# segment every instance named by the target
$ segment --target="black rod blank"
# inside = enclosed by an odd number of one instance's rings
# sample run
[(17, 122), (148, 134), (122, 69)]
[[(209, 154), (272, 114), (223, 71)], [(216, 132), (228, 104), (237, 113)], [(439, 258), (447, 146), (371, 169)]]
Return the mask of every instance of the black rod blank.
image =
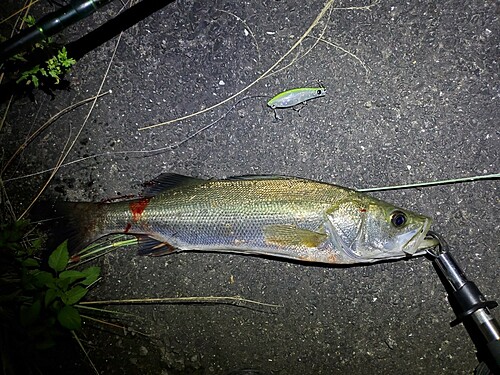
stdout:
[(39, 20), (35, 25), (24, 30), (10, 39), (0, 44), (0, 62), (4, 61), (37, 42), (51, 36), (56, 34), (70, 25), (88, 16), (93, 13), (99, 8), (113, 0), (74, 0), (69, 4), (54, 12), (48, 14)]

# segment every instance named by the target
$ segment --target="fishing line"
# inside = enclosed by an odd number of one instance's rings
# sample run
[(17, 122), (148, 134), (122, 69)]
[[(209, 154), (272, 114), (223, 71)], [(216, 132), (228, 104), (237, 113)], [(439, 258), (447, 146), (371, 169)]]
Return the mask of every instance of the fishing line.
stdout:
[(479, 180), (494, 180), (500, 178), (500, 172), (495, 174), (483, 175), (478, 176), (466, 177), (460, 178), (435, 181), (409, 184), (379, 187), (368, 188), (360, 189), (356, 189), (356, 191), (361, 192), (366, 192), (383, 191), (390, 190), (407, 189), (411, 188), (432, 186), (449, 184), (465, 182), (471, 182)]
[[(110, 156), (125, 154), (146, 154), (145, 157), (153, 156), (161, 154), (164, 151), (175, 149), (197, 135), (213, 126), (229, 114), (239, 104), (247, 99), (262, 98), (270, 98), (270, 95), (253, 95), (251, 96), (247, 96), (240, 99), (221, 116), (211, 123), (202, 127), (184, 139), (174, 144), (156, 149), (150, 150), (126, 150), (100, 153), (87, 156), (62, 164), (58, 167), (63, 167), (78, 163), (90, 159), (99, 157)], [(4, 179), (3, 182), (5, 183), (36, 176), (54, 171), (57, 168), (50, 168), (41, 171), (21, 176)]]
[(269, 98), (269, 96), (263, 95), (254, 95), (252, 96), (246, 96), (240, 99), (232, 106), (221, 116), (217, 119), (211, 123), (199, 129), (184, 139), (173, 145), (154, 150), (144, 151), (142, 152), (154, 153), (150, 155), (146, 155), (146, 157), (155, 156), (159, 154), (165, 150), (172, 150), (177, 148), (181, 145), (193, 138), (197, 135), (208, 129), (216, 124), (224, 118), (231, 112), (234, 110), (237, 105), (244, 101), (248, 99), (261, 98)]

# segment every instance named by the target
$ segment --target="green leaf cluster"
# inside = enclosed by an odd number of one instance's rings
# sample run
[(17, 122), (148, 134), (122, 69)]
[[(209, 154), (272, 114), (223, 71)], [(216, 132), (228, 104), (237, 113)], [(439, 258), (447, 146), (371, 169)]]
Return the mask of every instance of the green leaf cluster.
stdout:
[[(0, 223), (0, 248), (3, 251), (9, 251), (16, 256), (21, 256), (21, 252), (24, 252), (23, 244), (23, 240), (27, 231), (29, 230), (30, 223), (25, 220), (19, 220), (11, 223)], [(30, 252), (26, 252), (26, 255), (31, 256), (36, 249), (41, 245), (38, 241), (36, 245), (32, 245), (29, 250), (31, 250)]]
[(66, 241), (47, 257), (42, 246), (44, 233), (27, 221), (14, 221), (4, 222), (5, 218), (0, 217), (0, 372), (5, 375), (50, 373), (53, 368), (53, 361), (68, 353), (73, 353), (73, 331), (81, 328), (82, 320), (79, 311), (78, 304), (86, 295), (90, 286), (98, 280), (101, 270), (97, 267), (91, 267), (81, 270), (68, 269), (69, 253)]
[(42, 270), (39, 263), (33, 258), (26, 259), (23, 264), (26, 268), (24, 289), (35, 291), (31, 300), (21, 306), (21, 322), (26, 326), (37, 324), (39, 320), (48, 318), (53, 325), (58, 324), (62, 327), (69, 330), (78, 330), (81, 326), (81, 318), (78, 310), (74, 307), (87, 293), (87, 287), (93, 283), (100, 277), (100, 267), (90, 267), (81, 271), (73, 270), (66, 270), (69, 259), (69, 254), (66, 240), (48, 257), (48, 264), (49, 270)]
[(32, 15), (28, 15), (23, 19), (26, 24), (31, 27), (35, 25), (36, 24), (36, 20)]
[(30, 223), (23, 221), (0, 225), (0, 316), (1, 328), (6, 331), (15, 331), (14, 336), (22, 335), (38, 349), (46, 349), (54, 346), (57, 342), (59, 337), (71, 331), (81, 329), (81, 316), (76, 306), (88, 292), (88, 287), (99, 279), (100, 273), (100, 267), (91, 267), (81, 270), (68, 270), (69, 253), (66, 241), (57, 247), (45, 262), (39, 258), (41, 239), (27, 240), (25, 234), (31, 230)]
[[(12, 70), (14, 71), (13, 76), (17, 83), (23, 83), (29, 88), (39, 88), (40, 84), (44, 88), (59, 84), (62, 78), (77, 61), (73, 58), (68, 57), (67, 51), (65, 47), (59, 48), (54, 42), (52, 38), (48, 37), (39, 42), (35, 43), (30, 50), (19, 53), (9, 59), (14, 64)], [(28, 15), (23, 19), (28, 27), (36, 26), (36, 21), (33, 16)], [(25, 66), (33, 56), (38, 56), (37, 61), (44, 61), (35, 65), (28, 65), (29, 69)], [(5, 37), (0, 36), (0, 41), (5, 40)]]
[(19, 83), (24, 82), (28, 85), (32, 84), (36, 88), (40, 86), (40, 81), (43, 77), (51, 79), (53, 84), (59, 84), (62, 76), (76, 63), (76, 60), (68, 57), (66, 48), (62, 47), (57, 53), (57, 55), (49, 59), (43, 65), (37, 64), (32, 68), (21, 73), (21, 77), (15, 82)]

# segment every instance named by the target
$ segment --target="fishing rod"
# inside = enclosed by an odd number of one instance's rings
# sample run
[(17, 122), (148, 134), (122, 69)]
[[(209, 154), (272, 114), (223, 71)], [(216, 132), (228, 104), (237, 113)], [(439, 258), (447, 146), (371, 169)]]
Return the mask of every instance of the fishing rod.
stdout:
[(500, 326), (490, 310), (498, 306), (497, 302), (487, 300), (474, 282), (470, 281), (449, 252), (448, 245), (441, 236), (433, 232), (428, 232), (429, 236), (439, 240), (438, 248), (427, 251), (436, 271), (448, 294), (448, 300), (456, 315), (456, 319), (450, 323), (452, 327), (462, 323), (466, 329), (477, 350), (477, 357), (480, 363), (475, 370), (475, 375), (500, 375)]
[(69, 4), (54, 12), (48, 14), (40, 19), (35, 25), (24, 30), (10, 39), (0, 44), (0, 63), (4, 61), (30, 46), (39, 41), (56, 34), (65, 28), (90, 15), (103, 6), (114, 0), (72, 0)]

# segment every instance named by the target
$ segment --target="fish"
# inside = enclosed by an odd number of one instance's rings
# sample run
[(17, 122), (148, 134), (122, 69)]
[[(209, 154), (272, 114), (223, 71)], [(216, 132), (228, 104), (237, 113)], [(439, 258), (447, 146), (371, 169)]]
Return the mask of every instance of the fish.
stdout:
[(119, 233), (137, 236), (139, 245), (138, 254), (157, 256), (186, 251), (226, 252), (270, 257), (288, 260), (333, 264), (346, 264), (369, 263), (385, 260), (405, 258), (425, 254), (425, 249), (436, 246), (435, 240), (425, 239), (433, 219), (404, 209), (352, 189), (302, 178), (285, 176), (242, 176), (223, 179), (201, 179), (165, 172), (152, 181), (138, 198), (112, 202), (60, 202), (54, 205), (54, 213), (66, 228), (64, 232), (69, 240), (69, 248), (79, 250), (106, 235)]

